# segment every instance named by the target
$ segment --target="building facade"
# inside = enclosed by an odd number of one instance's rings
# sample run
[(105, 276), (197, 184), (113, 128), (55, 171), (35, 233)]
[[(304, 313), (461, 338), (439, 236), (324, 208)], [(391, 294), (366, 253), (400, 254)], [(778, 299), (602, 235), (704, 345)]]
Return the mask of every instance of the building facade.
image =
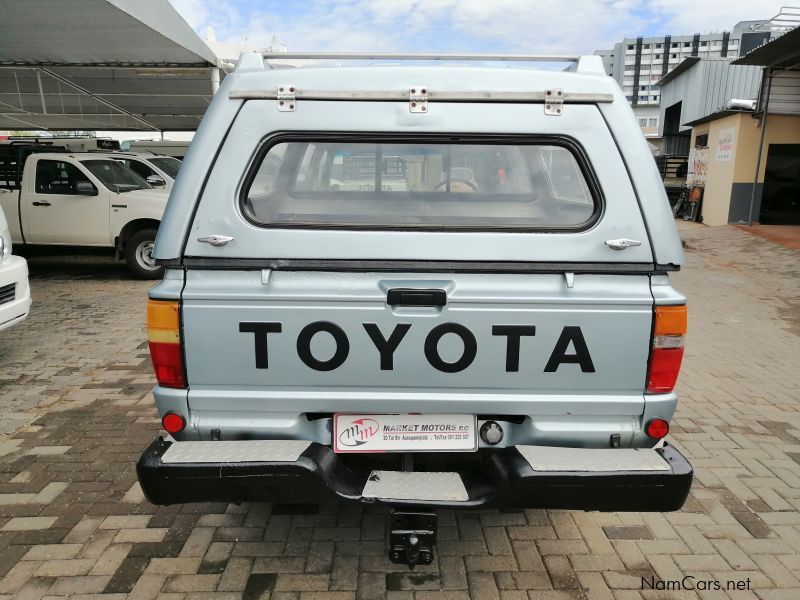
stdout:
[(762, 21), (743, 21), (736, 24), (732, 30), (718, 33), (627, 38), (616, 44), (613, 49), (594, 51), (602, 58), (608, 74), (618, 82), (631, 105), (645, 136), (649, 138), (658, 138), (663, 125), (660, 114), (661, 92), (658, 82), (688, 57), (734, 59), (765, 42), (770, 36), (770, 31), (753, 31)]

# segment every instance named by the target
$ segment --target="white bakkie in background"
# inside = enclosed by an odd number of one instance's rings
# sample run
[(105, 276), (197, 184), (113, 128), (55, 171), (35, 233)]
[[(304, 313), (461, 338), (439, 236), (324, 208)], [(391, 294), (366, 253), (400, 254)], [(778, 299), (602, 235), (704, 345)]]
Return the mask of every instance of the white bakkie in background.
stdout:
[[(0, 208), (0, 330), (5, 329), (25, 319), (29, 311), (31, 300), (28, 278), (27, 264), (24, 258), (12, 255), (12, 244), (11, 237), (2, 208)], [(7, 192), (0, 190), (0, 195)]]
[(181, 164), (180, 160), (171, 156), (159, 155), (146, 152), (112, 152), (102, 155), (103, 157), (117, 160), (133, 171), (154, 188), (164, 190), (168, 192), (172, 189)]
[(122, 163), (97, 153), (36, 152), (27, 155), (21, 154), (17, 159), (25, 164), (17, 181), (7, 181), (6, 186), (11, 193), (0, 193), (0, 205), (6, 214), (13, 243), (42, 246), (106, 247), (114, 249), (117, 256), (124, 259), (133, 275), (144, 280), (160, 277), (163, 270), (152, 257), (154, 241), (168, 198), (168, 191), (154, 189), (142, 178)]

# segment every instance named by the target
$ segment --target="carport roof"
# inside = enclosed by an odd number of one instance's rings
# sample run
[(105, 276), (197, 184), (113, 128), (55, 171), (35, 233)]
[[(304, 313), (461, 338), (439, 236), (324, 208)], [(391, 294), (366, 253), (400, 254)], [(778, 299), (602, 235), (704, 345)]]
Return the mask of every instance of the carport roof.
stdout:
[(75, 129), (192, 130), (196, 128), (212, 97), (211, 67), (216, 67), (217, 58), (166, 0), (0, 0), (0, 129), (47, 129), (64, 130)]

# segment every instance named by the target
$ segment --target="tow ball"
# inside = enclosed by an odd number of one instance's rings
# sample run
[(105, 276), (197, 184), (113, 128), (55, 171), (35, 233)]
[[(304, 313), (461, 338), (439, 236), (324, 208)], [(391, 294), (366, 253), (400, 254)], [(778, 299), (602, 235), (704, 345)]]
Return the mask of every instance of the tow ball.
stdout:
[(398, 564), (406, 564), (413, 570), (417, 564), (428, 565), (432, 563), (434, 556), (433, 548), (436, 544), (437, 518), (436, 513), (415, 511), (394, 511), (390, 514), (389, 557), (392, 562)]

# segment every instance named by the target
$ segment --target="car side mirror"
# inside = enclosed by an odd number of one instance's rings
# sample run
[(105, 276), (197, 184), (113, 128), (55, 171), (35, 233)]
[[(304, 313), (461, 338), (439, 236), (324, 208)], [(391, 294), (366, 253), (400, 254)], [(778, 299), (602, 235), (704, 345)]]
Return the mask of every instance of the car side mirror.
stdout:
[(152, 186), (158, 187), (167, 185), (164, 179), (157, 175), (153, 174), (146, 178), (146, 182)]
[(94, 196), (98, 195), (98, 191), (96, 187), (89, 181), (78, 181), (75, 185), (75, 189), (77, 194), (79, 195)]

